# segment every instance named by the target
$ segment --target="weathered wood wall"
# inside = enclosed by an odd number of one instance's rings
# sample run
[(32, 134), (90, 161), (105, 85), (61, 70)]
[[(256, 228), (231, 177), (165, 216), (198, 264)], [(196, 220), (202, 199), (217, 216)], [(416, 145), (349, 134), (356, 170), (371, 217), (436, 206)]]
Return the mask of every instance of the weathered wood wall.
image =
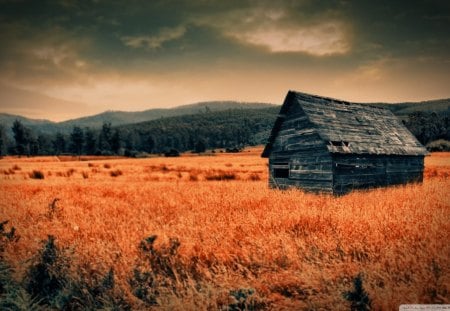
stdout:
[[(274, 142), (269, 159), (269, 187), (286, 188), (293, 186), (309, 191), (320, 192), (332, 192), (332, 164), (331, 157), (324, 142), (320, 137), (298, 104), (290, 108)], [(288, 176), (280, 177), (277, 170), (285, 170), (288, 169)]]
[(423, 177), (423, 156), (409, 156), (387, 155), (365, 155), (333, 154), (333, 192), (337, 194), (343, 194), (355, 189), (376, 187), (413, 182), (421, 182)]

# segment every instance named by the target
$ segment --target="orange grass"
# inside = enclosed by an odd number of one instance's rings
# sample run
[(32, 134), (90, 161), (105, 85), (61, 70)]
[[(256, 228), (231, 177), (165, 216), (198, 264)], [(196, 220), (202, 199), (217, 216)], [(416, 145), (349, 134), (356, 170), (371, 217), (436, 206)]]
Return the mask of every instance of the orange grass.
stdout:
[[(267, 160), (259, 157), (260, 148), (246, 153), (170, 158), (94, 160), (69, 162), (43, 161), (38, 158), (5, 158), (0, 161), (0, 220), (9, 220), (20, 236), (20, 240), (6, 249), (5, 257), (21, 275), (25, 272), (27, 259), (37, 252), (48, 235), (55, 235), (58, 245), (73, 247), (73, 263), (82, 266), (86, 263), (105, 274), (110, 266), (114, 268), (117, 284), (121, 286), (137, 309), (144, 306), (130, 294), (128, 280), (137, 261), (139, 242), (153, 234), (157, 234), (156, 247), (166, 244), (172, 236), (178, 238), (181, 244), (179, 261), (173, 263), (196, 272), (201, 282), (201, 289), (192, 285), (182, 296), (167, 291), (161, 299), (160, 309), (216, 309), (228, 303), (230, 290), (250, 288), (255, 290), (255, 296), (268, 309), (321, 309), (346, 310), (350, 306), (341, 293), (352, 290), (352, 279), (360, 272), (363, 277), (363, 285), (373, 301), (372, 306), (377, 310), (396, 310), (401, 303), (450, 303), (450, 242), (450, 153), (433, 154), (427, 158), (424, 184), (418, 184), (354, 192), (342, 197), (308, 194), (298, 190), (280, 191), (267, 189)], [(206, 177), (223, 173), (236, 175), (235, 180), (209, 181)], [(45, 217), (54, 198), (60, 199), (56, 204), (59, 211), (54, 218)], [(34, 170), (45, 172), (44, 180), (30, 179), (28, 174)], [(120, 170), (123, 174), (112, 178), (111, 170)]]

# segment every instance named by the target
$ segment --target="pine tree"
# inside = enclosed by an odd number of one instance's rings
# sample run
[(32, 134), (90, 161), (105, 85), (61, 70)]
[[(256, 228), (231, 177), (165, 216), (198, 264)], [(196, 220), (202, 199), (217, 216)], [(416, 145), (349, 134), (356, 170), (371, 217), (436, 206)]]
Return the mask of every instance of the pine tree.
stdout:
[(81, 155), (83, 146), (84, 139), (84, 135), (83, 131), (80, 127), (76, 126), (74, 126), (72, 132), (70, 136), (71, 142), (71, 146), (72, 152), (76, 153), (77, 155)]
[(84, 130), (85, 136), (85, 141), (84, 150), (85, 154), (92, 155), (94, 155), (96, 152), (97, 141), (95, 135), (94, 131), (89, 128), (85, 128), (85, 132)]
[(16, 150), (17, 154), (22, 155), (30, 155), (30, 144), (32, 139), (31, 130), (26, 127), (18, 120), (16, 119), (13, 124), (12, 130), (14, 134), (14, 138), (16, 143)]

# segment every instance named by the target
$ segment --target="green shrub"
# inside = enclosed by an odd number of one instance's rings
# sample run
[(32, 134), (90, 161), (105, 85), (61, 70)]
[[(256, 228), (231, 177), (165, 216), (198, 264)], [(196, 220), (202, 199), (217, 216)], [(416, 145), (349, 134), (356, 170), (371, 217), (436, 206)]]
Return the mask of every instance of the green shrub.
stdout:
[[(99, 309), (118, 310), (130, 310), (129, 304), (123, 299), (120, 290), (115, 291), (114, 271), (111, 269), (103, 276), (97, 272), (91, 271), (88, 265), (83, 267), (84, 274), (90, 275), (88, 281), (82, 277), (75, 278), (69, 274), (70, 260), (65, 251), (60, 249), (56, 244), (54, 236), (48, 236), (48, 239), (44, 243), (43, 247), (39, 252), (32, 260), (32, 264), (28, 270), (24, 282), (27, 294), (32, 297), (36, 297), (39, 304), (49, 309), (64, 310), (95, 310)], [(84, 275), (80, 271), (79, 275)]]
[(371, 300), (368, 294), (364, 289), (362, 284), (363, 280), (361, 274), (360, 274), (353, 279), (354, 291), (348, 291), (343, 294), (344, 298), (351, 303), (350, 307), (351, 311), (367, 311), (371, 310)]
[(234, 301), (228, 305), (228, 310), (232, 311), (249, 310), (261, 310), (266, 308), (265, 303), (261, 301), (254, 296), (256, 290), (249, 288), (251, 289), (247, 289), (243, 289), (231, 290), (229, 293), (231, 298), (232, 297)]
[(186, 289), (186, 280), (188, 279), (187, 270), (178, 253), (180, 242), (175, 238), (171, 238), (168, 244), (164, 244), (158, 249), (154, 248), (154, 243), (157, 237), (156, 235), (152, 235), (142, 241), (139, 246), (140, 252), (140, 262), (133, 271), (133, 275), (129, 280), (133, 295), (148, 305), (158, 305), (158, 299), (162, 294), (162, 292), (171, 293), (180, 296)]

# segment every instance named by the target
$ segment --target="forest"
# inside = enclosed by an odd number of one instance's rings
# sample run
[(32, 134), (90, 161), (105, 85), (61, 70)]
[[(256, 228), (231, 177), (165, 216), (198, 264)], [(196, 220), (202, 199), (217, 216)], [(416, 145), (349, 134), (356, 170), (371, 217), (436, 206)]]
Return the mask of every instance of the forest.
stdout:
[[(15, 120), (12, 127), (13, 138), (8, 137), (6, 127), (0, 123), (0, 155), (59, 155), (63, 154), (80, 155), (121, 155), (133, 157), (144, 157), (150, 154), (157, 154), (176, 155), (180, 152), (190, 151), (199, 153), (220, 148), (234, 151), (238, 151), (246, 146), (252, 146), (265, 143), (268, 137), (278, 111), (278, 107), (257, 109), (231, 109), (223, 111), (208, 111), (196, 114), (162, 118), (145, 122), (115, 126), (111, 123), (106, 122), (99, 128), (83, 127), (74, 125), (70, 133), (57, 132), (53, 133), (42, 133), (24, 125), (20, 120)], [(418, 111), (398, 116), (415, 137), (431, 151), (441, 151), (450, 150), (450, 114), (445, 112), (440, 113)]]

